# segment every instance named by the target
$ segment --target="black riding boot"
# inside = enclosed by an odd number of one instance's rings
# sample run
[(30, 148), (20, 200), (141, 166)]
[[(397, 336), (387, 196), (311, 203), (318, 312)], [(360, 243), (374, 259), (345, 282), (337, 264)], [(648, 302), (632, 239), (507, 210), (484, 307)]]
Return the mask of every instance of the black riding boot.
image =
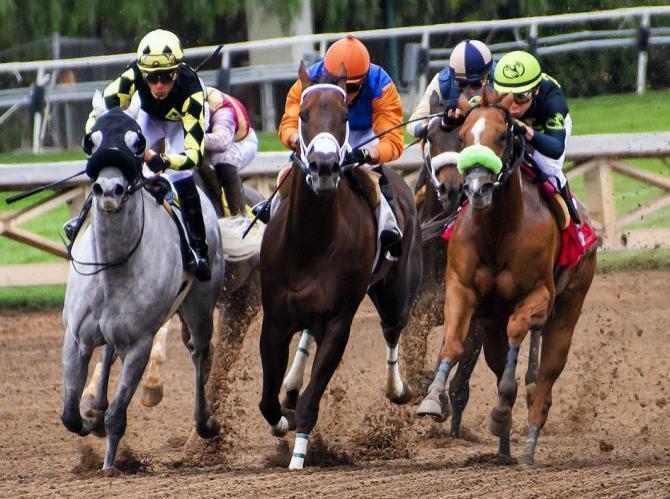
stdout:
[(201, 205), (193, 177), (192, 176), (174, 182), (178, 194), (181, 207), (191, 246), (193, 251), (188, 250), (185, 265), (186, 270), (194, 272), (197, 279), (201, 281), (207, 281), (211, 279), (211, 273), (208, 258), (208, 247), (206, 241), (206, 234)]
[(92, 197), (93, 196), (89, 195), (86, 200), (79, 215), (77, 217), (70, 220), (63, 226), (63, 229), (67, 238), (71, 245), (73, 243), (77, 236), (86, 219), (87, 215), (91, 208), (92, 204)]
[[(392, 257), (399, 258), (402, 254), (401, 242), (402, 236), (397, 230), (382, 230), (380, 237), (380, 241), (382, 248), (388, 251)], [(398, 218), (393, 197), (391, 186), (381, 167), (377, 167), (373, 170), (380, 174), (379, 182), (380, 190), (382, 194), (388, 203), (397, 222), (398, 222)]]
[(246, 201), (243, 188), (242, 181), (239, 175), (237, 168), (233, 165), (225, 163), (217, 163), (214, 167), (226, 198), (228, 207), (232, 216), (239, 215), (245, 215), (246, 207)]
[(566, 203), (569, 213), (574, 223), (578, 225), (581, 223), (580, 218), (573, 200), (573, 197), (569, 186), (567, 180), (566, 181), (565, 185), (560, 189), (560, 193)]

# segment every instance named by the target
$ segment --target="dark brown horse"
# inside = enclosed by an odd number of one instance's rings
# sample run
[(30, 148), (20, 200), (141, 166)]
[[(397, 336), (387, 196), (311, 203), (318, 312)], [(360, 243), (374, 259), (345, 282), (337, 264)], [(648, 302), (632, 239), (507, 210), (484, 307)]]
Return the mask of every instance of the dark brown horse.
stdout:
[(565, 365), (573, 332), (594, 273), (596, 262), (595, 249), (588, 251), (576, 266), (564, 272), (558, 282), (554, 282), (554, 267), (558, 257), (560, 238), (558, 226), (547, 204), (534, 185), (517, 169), (523, 154), (523, 142), (514, 135), (512, 121), (505, 107), (485, 104), (468, 113), (460, 132), (465, 147), (459, 160), (459, 169), (465, 172), (465, 190), (469, 203), (457, 222), (449, 244), (445, 283), (445, 333), (440, 365), (431, 388), (443, 387), (450, 370), (463, 356), (470, 324), (474, 317), (486, 328), (484, 348), (488, 363), (498, 377), (498, 403), (491, 413), (491, 431), (500, 438), (500, 454), (510, 456), (509, 437), (511, 425), (511, 410), (516, 397), (516, 366), (520, 345), (529, 331), (542, 331), (542, 352), (535, 389), (529, 401), (529, 431), (521, 463), (532, 466), (539, 433), (545, 423), (551, 403), (552, 387)]
[(352, 176), (341, 171), (348, 126), (348, 113), (343, 75), (333, 84), (313, 85), (302, 64), (299, 75), (303, 88), (299, 127), (306, 154), (294, 162), (290, 175), (291, 186), (287, 198), (283, 200), (266, 229), (261, 250), (261, 278), (263, 317), (260, 347), (263, 370), (263, 394), (259, 406), (274, 435), (281, 436), (288, 431), (293, 411), (290, 402), (280, 406), (279, 394), (287, 365), (290, 340), (295, 332), (308, 328), (318, 344), (309, 383), (297, 399), (295, 410), (296, 443), (289, 468), (302, 469), (309, 435), (317, 421), (320, 400), (345, 350), (354, 314), (367, 292), (377, 309), (387, 347), (387, 373), (386, 396), (395, 403), (406, 403), (412, 396), (398, 369), (398, 339), (409, 318), (410, 310), (416, 296), (422, 271), (420, 231), (412, 193), (402, 179), (389, 168), (383, 167), (393, 191), (402, 233), (402, 255), (395, 263), (386, 259), (374, 277), (372, 272), (376, 251), (376, 222), (371, 206), (357, 188)]

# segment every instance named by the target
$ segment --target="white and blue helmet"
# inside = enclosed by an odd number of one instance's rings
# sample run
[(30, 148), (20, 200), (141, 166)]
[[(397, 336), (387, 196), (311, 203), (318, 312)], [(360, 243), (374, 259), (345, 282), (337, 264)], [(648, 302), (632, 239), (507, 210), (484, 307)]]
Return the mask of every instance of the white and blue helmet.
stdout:
[(492, 66), (492, 57), (489, 48), (482, 42), (478, 40), (465, 40), (456, 45), (452, 52), (449, 61), (449, 66), (452, 77), (457, 80), (471, 82), (480, 81), (489, 74)]

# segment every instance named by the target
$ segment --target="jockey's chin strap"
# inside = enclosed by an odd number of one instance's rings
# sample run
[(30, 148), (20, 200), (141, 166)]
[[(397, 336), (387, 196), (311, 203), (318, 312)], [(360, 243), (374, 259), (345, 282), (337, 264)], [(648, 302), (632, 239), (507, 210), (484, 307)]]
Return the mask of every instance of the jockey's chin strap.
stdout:
[[(67, 257), (72, 263), (73, 270), (83, 276), (92, 276), (111, 268), (119, 266), (128, 261), (138, 248), (142, 240), (145, 226), (145, 214), (144, 197), (141, 195), (142, 203), (142, 223), (140, 233), (136, 242), (129, 252), (123, 257), (114, 261), (108, 262), (83, 262), (76, 259), (72, 254), (73, 240), (67, 247)], [(156, 178), (157, 176), (146, 178), (139, 174), (128, 186), (125, 190), (118, 209), (113, 212), (116, 213), (121, 209), (132, 194), (133, 194)], [(91, 272), (83, 272), (78, 269), (76, 265), (89, 266), (99, 266), (102, 267)]]
[[(345, 137), (342, 145), (335, 136), (329, 132), (321, 132), (314, 136), (309, 143), (305, 145), (302, 129), (302, 120), (299, 116), (298, 123), (298, 128), (300, 148), (300, 155), (298, 159), (300, 166), (304, 173), (309, 173), (309, 166), (307, 162), (308, 155), (313, 151), (327, 153), (335, 152), (339, 158), (339, 164), (343, 166), (346, 153), (352, 149), (349, 143), (349, 121), (346, 122), (346, 128)], [(304, 98), (311, 93), (319, 91), (335, 91), (341, 94), (342, 97), (346, 104), (346, 91), (337, 85), (324, 83), (308, 86), (302, 91), (300, 103), (302, 105)]]

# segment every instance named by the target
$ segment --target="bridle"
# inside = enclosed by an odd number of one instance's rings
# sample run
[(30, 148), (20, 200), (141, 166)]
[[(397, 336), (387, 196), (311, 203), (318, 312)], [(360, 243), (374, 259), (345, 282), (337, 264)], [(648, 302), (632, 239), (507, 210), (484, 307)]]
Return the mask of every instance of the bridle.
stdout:
[[(298, 129), (300, 149), (300, 154), (297, 159), (302, 170), (305, 174), (309, 173), (309, 165), (307, 161), (308, 155), (314, 151), (328, 153), (335, 152), (338, 156), (340, 165), (344, 164), (344, 159), (347, 152), (351, 150), (349, 143), (349, 123), (347, 119), (344, 142), (340, 143), (336, 137), (330, 132), (321, 132), (315, 135), (309, 143), (305, 144), (302, 127), (302, 119), (299, 115), (298, 120)], [(314, 92), (331, 91), (335, 91), (341, 95), (346, 105), (346, 91), (334, 84), (326, 83), (320, 83), (309, 86), (302, 91), (300, 102), (301, 108), (305, 98), (310, 94)], [(307, 180), (311, 187), (310, 177), (308, 174)]]
[[(430, 156), (431, 143), (427, 138), (420, 142), (420, 147), (422, 159), (422, 165), (426, 170), (427, 175), (436, 190), (439, 202), (442, 202), (445, 196), (440, 189), (440, 182), (437, 176), (436, 172), (448, 165), (456, 165), (458, 157), (458, 152), (452, 151), (445, 151), (433, 157)], [(430, 129), (434, 122), (442, 120), (442, 114), (432, 116), (426, 128)], [(428, 145), (428, 151), (426, 151), (426, 145)]]
[[(506, 108), (499, 104), (492, 104), (486, 107), (491, 107), (501, 111), (504, 115), (506, 126), (506, 146), (501, 158), (502, 164), (502, 168), (498, 176), (494, 185), (496, 190), (503, 186), (519, 167), (524, 158), (525, 142), (525, 137), (516, 131), (517, 127), (516, 123)], [(479, 104), (469, 109), (465, 114), (464, 121), (473, 110), (483, 106)]]
[[(145, 215), (144, 196), (141, 196), (142, 204), (142, 223), (139, 236), (136, 242), (129, 252), (123, 257), (117, 260), (109, 262), (85, 262), (75, 259), (72, 253), (72, 249), (74, 241), (67, 246), (67, 257), (72, 263), (73, 270), (83, 276), (92, 276), (104, 271), (121, 265), (128, 261), (137, 250), (142, 240), (145, 226)], [(110, 213), (117, 213), (124, 207), (130, 196), (152, 181), (153, 178), (144, 178), (140, 173), (125, 189), (118, 208)], [(77, 269), (77, 265), (86, 266), (99, 266), (102, 267), (91, 272), (84, 272)]]

